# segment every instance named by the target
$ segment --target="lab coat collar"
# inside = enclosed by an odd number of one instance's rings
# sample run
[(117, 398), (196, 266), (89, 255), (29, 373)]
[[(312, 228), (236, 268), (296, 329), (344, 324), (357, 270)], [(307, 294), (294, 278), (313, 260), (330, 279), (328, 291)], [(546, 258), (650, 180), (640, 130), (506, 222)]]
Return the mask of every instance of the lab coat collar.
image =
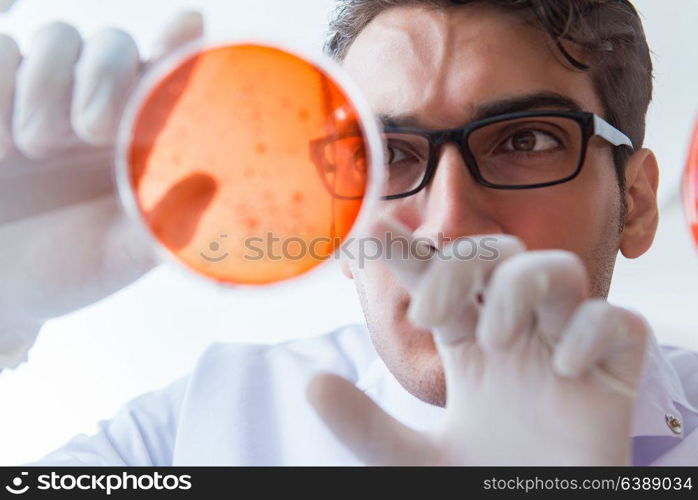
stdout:
[[(690, 411), (698, 413), (696, 407), (689, 403), (681, 382), (675, 370), (663, 355), (654, 335), (650, 335), (648, 346), (643, 377), (638, 388), (635, 410), (635, 417), (631, 437), (648, 436), (662, 436), (682, 439), (684, 435), (684, 428), (678, 434), (673, 431), (667, 421), (668, 415), (676, 417), (683, 423), (685, 412)], [(426, 403), (415, 397), (402, 387), (388, 369), (380, 357), (376, 358), (359, 377), (356, 386), (379, 404), (384, 410), (405, 424), (419, 430), (433, 429), (444, 416), (444, 409)]]
[(635, 410), (636, 416), (632, 436), (662, 436), (678, 438), (684, 438), (683, 424), (681, 433), (675, 433), (667, 423), (668, 416), (673, 416), (684, 422), (684, 413), (689, 412), (698, 413), (698, 409), (689, 402), (680, 379), (676, 371), (663, 354), (654, 335), (649, 336), (643, 376), (638, 388)]

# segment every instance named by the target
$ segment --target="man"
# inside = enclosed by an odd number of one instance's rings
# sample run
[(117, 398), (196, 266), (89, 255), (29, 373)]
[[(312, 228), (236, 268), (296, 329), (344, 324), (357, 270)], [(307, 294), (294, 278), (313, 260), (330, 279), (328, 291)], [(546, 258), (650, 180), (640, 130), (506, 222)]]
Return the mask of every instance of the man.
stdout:
[[(132, 400), (94, 436), (79, 436), (35, 464), (181, 465), (186, 464), (606, 464), (694, 463), (698, 444), (698, 404), (688, 378), (698, 365), (697, 354), (668, 349), (660, 350), (641, 317), (605, 302), (618, 249), (630, 259), (643, 254), (651, 245), (657, 226), (657, 164), (652, 152), (643, 148), (645, 112), (651, 97), (651, 64), (640, 21), (629, 2), (613, 0), (525, 1), (351, 0), (341, 3), (327, 47), (359, 85), (385, 124), (389, 179), (374, 232), (381, 237), (389, 231), (429, 241), (438, 253), (430, 260), (344, 261), (344, 272), (355, 281), (369, 327), (346, 327), (323, 337), (271, 346), (214, 345), (202, 356), (193, 373), (162, 390)], [(109, 198), (11, 224), (0, 235), (1, 248), (21, 259), (16, 236), (38, 226), (65, 239), (71, 229), (95, 228), (93, 246), (57, 253), (27, 280), (26, 269), (3, 271), (14, 294), (1, 297), (9, 319), (2, 330), (25, 333), (29, 340), (45, 318), (81, 306), (120, 287), (153, 265)], [(42, 58), (31, 54), (18, 70), (13, 142), (28, 157), (40, 157), (58, 147), (45, 141), (53, 121), (29, 118), (32, 71), (40, 73)], [(77, 75), (70, 133), (91, 144), (107, 144), (112, 126), (104, 116), (80, 111), (80, 84), (99, 73), (84, 68)], [(93, 267), (90, 277), (61, 289), (58, 303), (44, 298), (58, 292), (42, 279), (61, 262), (61, 270)], [(481, 245), (489, 234), (497, 259), (452, 259), (463, 236)], [(89, 52), (98, 60), (123, 53), (130, 41), (113, 33)], [(68, 36), (77, 48), (80, 38), (64, 24), (43, 35), (45, 41)], [(116, 256), (109, 251), (117, 239), (133, 245)], [(192, 16), (185, 21), (188, 36), (201, 30)], [(69, 69), (79, 60), (76, 49), (63, 59)], [(57, 82), (70, 95), (69, 78)], [(441, 238), (457, 242), (441, 248)], [(119, 101), (105, 90), (104, 100)], [(169, 41), (188, 38), (170, 34)]]

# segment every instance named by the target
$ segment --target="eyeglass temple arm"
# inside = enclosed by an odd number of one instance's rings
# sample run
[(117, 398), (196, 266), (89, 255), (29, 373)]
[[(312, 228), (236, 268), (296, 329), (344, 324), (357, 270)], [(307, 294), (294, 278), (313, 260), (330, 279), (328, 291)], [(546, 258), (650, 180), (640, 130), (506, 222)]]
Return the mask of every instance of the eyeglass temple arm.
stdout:
[(615, 146), (619, 146), (624, 145), (634, 149), (633, 143), (626, 135), (599, 116), (595, 114), (594, 117), (594, 134), (600, 136)]

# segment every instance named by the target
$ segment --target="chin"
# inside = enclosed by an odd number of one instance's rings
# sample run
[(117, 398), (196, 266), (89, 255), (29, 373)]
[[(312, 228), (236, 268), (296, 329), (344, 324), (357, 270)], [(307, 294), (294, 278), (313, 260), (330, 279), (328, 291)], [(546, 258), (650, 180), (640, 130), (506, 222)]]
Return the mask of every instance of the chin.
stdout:
[(445, 379), (441, 361), (430, 331), (416, 328), (407, 321), (406, 313), (409, 300), (401, 302), (395, 310), (398, 314), (397, 321), (392, 321), (380, 328), (373, 328), (369, 325), (373, 344), (389, 370), (396, 379), (409, 393), (423, 401), (436, 406), (445, 406), (446, 396)]
[(406, 366), (401, 372), (395, 371), (390, 367), (392, 373), (404, 388), (414, 396), (423, 401), (432, 405), (437, 406), (444, 407), (446, 403), (446, 387), (444, 374), (440, 359), (434, 348), (433, 355), (429, 355), (429, 359), (425, 359), (417, 366)]
[(409, 294), (401, 287), (386, 277), (379, 279), (374, 277), (374, 282), (387, 283), (391, 285), (381, 287), (381, 292), (367, 294), (363, 279), (357, 279), (362, 273), (354, 272), (355, 282), (372, 342), (378, 354), (392, 374), (405, 390), (422, 401), (437, 406), (445, 406), (446, 395), (445, 380), (441, 361), (430, 331), (414, 327), (407, 318), (407, 312), (410, 302)]

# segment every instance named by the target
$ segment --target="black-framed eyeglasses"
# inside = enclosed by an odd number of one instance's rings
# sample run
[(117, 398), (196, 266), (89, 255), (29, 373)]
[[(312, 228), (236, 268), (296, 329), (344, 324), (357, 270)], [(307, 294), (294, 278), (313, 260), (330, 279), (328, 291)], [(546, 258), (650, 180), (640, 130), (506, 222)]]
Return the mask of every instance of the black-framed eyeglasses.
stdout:
[[(421, 191), (431, 180), (437, 167), (440, 148), (443, 144), (451, 142), (458, 146), (467, 168), (478, 183), (489, 188), (514, 190), (547, 187), (570, 181), (578, 175), (583, 167), (590, 137), (598, 135), (614, 146), (634, 147), (629, 138), (602, 118), (592, 113), (577, 111), (528, 111), (500, 115), (474, 122), (462, 127), (442, 130), (434, 130), (388, 125), (384, 126), (385, 182), (383, 199), (388, 200), (406, 197)], [(311, 145), (311, 155), (319, 170), (323, 181), (332, 194), (342, 199), (356, 199), (363, 196), (361, 179), (366, 180), (366, 158), (363, 139), (354, 133), (315, 140)]]

